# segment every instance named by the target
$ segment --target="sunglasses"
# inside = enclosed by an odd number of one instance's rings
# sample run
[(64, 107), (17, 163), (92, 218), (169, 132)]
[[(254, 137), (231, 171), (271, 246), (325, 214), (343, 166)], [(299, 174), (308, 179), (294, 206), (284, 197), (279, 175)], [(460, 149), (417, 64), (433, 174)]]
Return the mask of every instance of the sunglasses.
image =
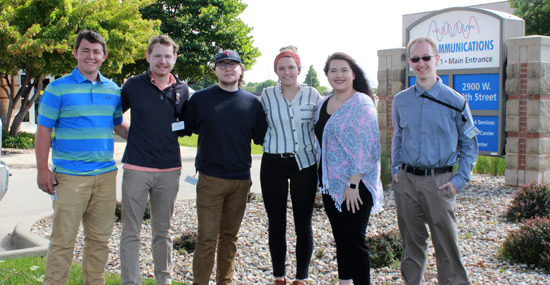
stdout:
[(412, 63), (416, 63), (420, 61), (421, 58), (424, 62), (426, 62), (430, 61), (432, 57), (436, 57), (438, 55), (426, 55), (428, 56), (416, 57), (409, 58)]

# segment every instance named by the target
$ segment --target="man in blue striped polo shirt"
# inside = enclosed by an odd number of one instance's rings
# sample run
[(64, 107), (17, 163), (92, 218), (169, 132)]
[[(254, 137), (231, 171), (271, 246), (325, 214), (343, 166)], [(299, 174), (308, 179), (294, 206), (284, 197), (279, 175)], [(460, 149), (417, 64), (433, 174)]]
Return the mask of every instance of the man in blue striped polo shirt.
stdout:
[[(44, 284), (66, 284), (72, 259), (75, 242), (81, 220), (84, 228), (85, 242), (82, 269), (83, 284), (105, 284), (104, 271), (109, 253), (108, 241), (112, 232), (116, 199), (116, 180), (117, 168), (113, 159), (114, 141), (113, 130), (123, 138), (127, 139), (128, 125), (122, 122), (122, 116), (120, 90), (117, 85), (100, 74), (98, 70), (107, 57), (105, 40), (99, 33), (86, 30), (79, 33), (75, 44), (74, 55), (78, 65), (72, 73), (49, 84), (41, 98), (36, 136), (37, 182), (40, 189), (52, 196), (54, 213), (52, 220), (53, 227), (48, 251)], [(48, 167), (50, 144), (52, 149), (52, 171)], [(52, 129), (55, 129), (55, 138), (51, 138)]]

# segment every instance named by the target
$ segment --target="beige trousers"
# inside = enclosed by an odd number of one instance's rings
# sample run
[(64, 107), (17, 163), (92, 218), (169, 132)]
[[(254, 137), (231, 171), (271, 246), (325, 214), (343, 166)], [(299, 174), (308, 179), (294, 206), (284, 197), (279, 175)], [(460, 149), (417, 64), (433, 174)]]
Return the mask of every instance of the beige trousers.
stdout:
[(399, 170), (399, 183), (392, 182), (398, 218), (398, 223), (403, 242), (403, 250), (401, 266), (401, 272), (406, 285), (424, 284), (423, 276), (426, 266), (427, 243), (429, 235), (425, 224), (429, 227), (436, 256), (438, 280), (440, 285), (449, 285), (470, 284), (466, 271), (462, 263), (458, 246), (455, 196), (449, 186), (439, 191), (438, 187), (451, 180), (455, 173), (449, 173), (432, 176), (419, 176)]
[(116, 178), (117, 170), (94, 176), (76, 176), (58, 173), (55, 175), (58, 185), (53, 187), (57, 194), (57, 199), (53, 201), (54, 214), (52, 219), (53, 225), (47, 256), (45, 279), (43, 284), (50, 285), (66, 284), (69, 276), (69, 270), (72, 263), (74, 248), (81, 221), (82, 221), (85, 236), (82, 269), (82, 284), (105, 284), (105, 268), (109, 253), (108, 241), (112, 233), (116, 198)]

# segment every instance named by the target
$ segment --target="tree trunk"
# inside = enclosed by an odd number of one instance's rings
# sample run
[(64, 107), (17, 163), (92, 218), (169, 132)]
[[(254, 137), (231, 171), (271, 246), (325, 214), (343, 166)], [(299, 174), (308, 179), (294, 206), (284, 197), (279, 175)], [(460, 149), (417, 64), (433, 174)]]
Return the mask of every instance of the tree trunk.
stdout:
[[(9, 131), (9, 136), (16, 136), (18, 133), (22, 122), (29, 110), (34, 104), (37, 98), (39, 97), (42, 90), (44, 75), (41, 74), (34, 78), (33, 84), (30, 87), (26, 92), (17, 92), (21, 96), (16, 96), (16, 98), (24, 98), (21, 101), (21, 105), (18, 113), (14, 118)], [(34, 89), (33, 96), (29, 99), (30, 94), (32, 89)]]
[[(0, 86), (4, 91), (7, 97), (8, 97), (8, 101), (10, 102), (9, 98), (13, 98), (14, 91), (13, 80), (10, 80), (10, 75), (9, 77), (8, 73), (4, 73), (3, 72), (2, 77), (5, 81), (7, 86), (0, 84)], [(12, 119), (8, 117), (7, 110), (3, 102), (3, 101), (0, 100), (0, 118), (2, 121), (2, 131), (8, 132), (10, 124), (10, 119)]]

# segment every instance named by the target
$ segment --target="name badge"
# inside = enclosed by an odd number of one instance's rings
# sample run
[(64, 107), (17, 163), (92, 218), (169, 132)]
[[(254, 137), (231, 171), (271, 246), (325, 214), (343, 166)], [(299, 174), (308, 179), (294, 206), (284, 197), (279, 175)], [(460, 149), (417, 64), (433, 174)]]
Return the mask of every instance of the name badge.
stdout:
[(480, 130), (478, 129), (474, 126), (473, 126), (465, 133), (468, 138), (471, 139), (475, 136), (480, 133)]
[(184, 125), (184, 121), (180, 121), (172, 123), (172, 131), (177, 131), (185, 129)]
[(193, 185), (196, 185), (198, 181), (198, 179), (194, 177), (189, 176), (185, 176), (187, 177), (183, 180), (186, 182)]

